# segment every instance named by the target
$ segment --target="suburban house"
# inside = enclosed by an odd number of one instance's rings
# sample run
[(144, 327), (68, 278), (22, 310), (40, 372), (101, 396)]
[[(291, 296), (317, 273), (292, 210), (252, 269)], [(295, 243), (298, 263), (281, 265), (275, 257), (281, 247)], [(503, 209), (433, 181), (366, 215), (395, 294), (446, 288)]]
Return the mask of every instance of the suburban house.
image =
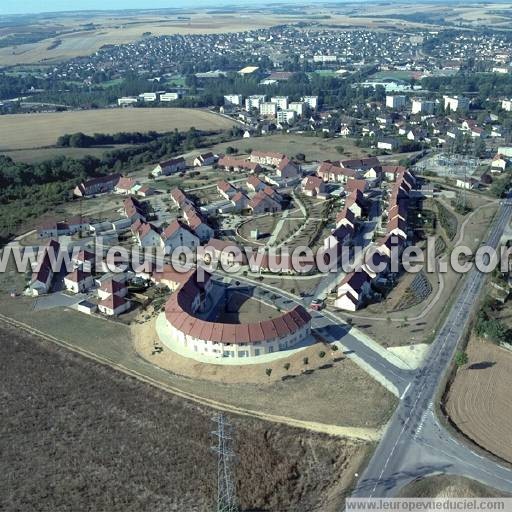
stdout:
[(281, 211), (281, 204), (275, 199), (263, 191), (260, 191), (251, 199), (248, 205), (253, 214), (262, 213), (273, 212), (277, 212)]
[(392, 181), (392, 182), (396, 181), (396, 176), (406, 171), (406, 168), (402, 166), (384, 166), (383, 165), (382, 170), (384, 176), (387, 181)]
[(356, 225), (357, 219), (356, 221), (356, 216), (353, 211), (345, 207), (345, 208), (338, 213), (336, 217), (336, 228), (343, 227), (341, 226), (346, 226), (354, 230)]
[(247, 209), (249, 203), (249, 199), (243, 192), (239, 191), (235, 195), (231, 197), (231, 202), (234, 208), (234, 211), (239, 212), (243, 211), (243, 210)]
[(161, 162), (153, 169), (152, 173), (155, 177), (163, 175), (165, 176), (173, 174), (181, 171), (186, 170), (186, 160), (182, 157), (172, 159), (165, 161)]
[(118, 316), (123, 313), (130, 309), (130, 301), (123, 297), (116, 294), (112, 294), (107, 297), (98, 303), (98, 310), (102, 313), (108, 316)]
[(334, 303), (337, 308), (350, 311), (356, 311), (362, 304), (369, 295), (371, 291), (371, 284), (372, 278), (363, 267), (359, 267), (359, 268), (346, 275), (338, 288), (337, 294), (337, 298)]
[(377, 148), (380, 149), (392, 151), (396, 150), (399, 146), (399, 141), (395, 138), (389, 137), (387, 137), (382, 139), (377, 142)]
[(230, 171), (239, 172), (248, 171), (254, 173), (258, 173), (262, 171), (261, 166), (257, 163), (252, 162), (244, 159), (224, 156), (218, 160), (218, 166), (225, 169)]
[(101, 283), (97, 290), (98, 296), (100, 298), (100, 302), (98, 302), (98, 310), (102, 313), (108, 316), (117, 316), (130, 309), (130, 301), (126, 299), (126, 297), (128, 290), (125, 283), (121, 281), (112, 278)]
[(261, 179), (254, 175), (252, 175), (247, 178), (246, 185), (248, 189), (255, 192), (259, 192), (263, 190), (267, 186), (266, 183), (261, 180)]
[(324, 248), (328, 250), (335, 247), (339, 248), (351, 240), (354, 234), (354, 228), (347, 224), (345, 225), (341, 225), (335, 229), (331, 231), (330, 235), (324, 239)]
[(216, 163), (218, 159), (218, 157), (211, 152), (206, 152), (208, 153), (201, 154), (197, 157), (195, 158), (193, 163), (194, 167), (197, 167), (210, 166)]
[(353, 179), (357, 177), (358, 173), (354, 170), (349, 168), (342, 168), (341, 165), (337, 165), (330, 162), (323, 162), (317, 170), (317, 175), (322, 178), (326, 182), (333, 182), (346, 183), (349, 179)]
[(189, 227), (202, 242), (209, 240), (210, 238), (214, 236), (214, 231), (205, 221), (201, 215), (196, 209), (193, 205), (188, 205), (183, 209), (184, 217)]
[(81, 249), (76, 256), (72, 256), (71, 260), (75, 269), (80, 268), (87, 271), (91, 271), (94, 267), (95, 258), (95, 254), (85, 249)]
[[(60, 243), (54, 240), (50, 240), (39, 255), (38, 259), (34, 266), (31, 280), (27, 289), (27, 293), (33, 296), (37, 296), (46, 293), (50, 290), (54, 273), (52, 266), (52, 260), (58, 258), (60, 247)], [(49, 256), (51, 252), (53, 256)]]
[(176, 187), (171, 190), (171, 191), (170, 195), (171, 199), (175, 205), (176, 206), (182, 208), (187, 204), (192, 204), (192, 202), (188, 199), (186, 195), (180, 188)]
[(236, 243), (228, 240), (223, 240), (212, 238), (207, 243), (202, 249), (203, 253), (203, 261), (207, 264), (212, 261), (218, 260), (221, 264), (227, 267), (234, 265), (236, 263), (240, 265), (247, 265), (248, 262), (245, 254)]
[(183, 247), (187, 247), (192, 250), (196, 249), (200, 244), (200, 239), (192, 231), (188, 226), (177, 220), (173, 220), (165, 229), (162, 234), (162, 238), (164, 242), (165, 249), (167, 254), (172, 253), (176, 248)]
[(302, 190), (304, 194), (310, 197), (315, 197), (320, 194), (324, 194), (326, 190), (326, 186), (324, 182), (320, 177), (312, 175), (313, 176), (308, 176), (302, 180)]
[(285, 160), (285, 155), (280, 153), (272, 152), (257, 151), (253, 151), (250, 156), (250, 161), (257, 164), (271, 166), (278, 166), (284, 158)]
[(138, 185), (139, 185), (137, 181), (132, 178), (128, 177), (121, 177), (117, 183), (114, 188), (114, 193), (128, 195), (135, 192), (133, 189)]
[(498, 153), (494, 157), (491, 164), (491, 172), (497, 174), (504, 172), (507, 168), (509, 164), (509, 162), (507, 158), (503, 155)]
[(345, 203), (345, 208), (353, 212), (356, 218), (361, 218), (364, 212), (365, 204), (364, 196), (360, 190), (356, 189), (349, 195)]
[(161, 237), (156, 228), (151, 224), (138, 220), (134, 222), (131, 228), (132, 232), (136, 239), (139, 246), (144, 247), (162, 247), (162, 241)]
[(286, 156), (279, 164), (277, 168), (277, 175), (281, 178), (286, 180), (295, 178), (300, 175), (300, 170), (299, 166), (289, 159)]
[(145, 210), (141, 202), (140, 202), (135, 198), (130, 196), (123, 201), (123, 205), (125, 216), (133, 222), (137, 220), (146, 221)]
[(236, 188), (228, 182), (224, 180), (222, 180), (217, 183), (217, 190), (221, 196), (222, 195), (225, 198), (229, 200), (238, 192), (238, 189)]
[(68, 274), (64, 277), (64, 285), (67, 290), (76, 293), (83, 293), (91, 289), (94, 285), (94, 280), (92, 274), (88, 271), (77, 268), (72, 272)]
[(96, 178), (83, 182), (76, 186), (73, 191), (73, 195), (77, 197), (84, 197), (102, 193), (110, 192), (114, 190), (114, 188), (121, 177), (121, 174), (112, 174), (110, 175)]
[(167, 286), (173, 292), (179, 288), (183, 284), (187, 282), (190, 278), (190, 272), (179, 272), (171, 265), (165, 264), (161, 272), (153, 272), (150, 279), (156, 284)]

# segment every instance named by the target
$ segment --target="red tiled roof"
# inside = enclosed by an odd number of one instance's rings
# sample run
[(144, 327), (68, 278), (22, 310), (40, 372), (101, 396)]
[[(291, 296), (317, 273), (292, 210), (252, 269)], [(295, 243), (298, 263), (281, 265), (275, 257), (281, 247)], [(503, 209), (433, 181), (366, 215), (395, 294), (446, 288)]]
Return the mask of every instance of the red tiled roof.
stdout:
[(230, 344), (253, 343), (265, 341), (292, 334), (306, 325), (311, 319), (309, 313), (300, 305), (276, 318), (247, 324), (228, 324), (217, 322), (209, 322), (194, 316), (192, 312), (192, 303), (199, 292), (198, 283), (194, 281), (198, 273), (193, 271), (188, 281), (181, 285), (179, 289), (170, 297), (165, 306), (166, 319), (176, 328), (188, 335), (207, 341), (220, 342), (224, 344)]

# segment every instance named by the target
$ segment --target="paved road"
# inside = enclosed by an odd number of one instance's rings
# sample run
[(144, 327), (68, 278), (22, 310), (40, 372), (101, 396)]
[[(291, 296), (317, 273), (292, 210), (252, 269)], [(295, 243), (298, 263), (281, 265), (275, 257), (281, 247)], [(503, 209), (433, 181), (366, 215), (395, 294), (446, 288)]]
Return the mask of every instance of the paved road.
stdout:
[[(404, 364), (399, 358), (376, 343), (369, 340), (364, 340), (350, 332), (351, 328), (335, 315), (325, 310), (317, 312), (311, 311), (312, 317), (312, 327), (321, 334), (323, 338), (332, 343), (339, 342), (343, 347), (346, 354), (350, 357), (395, 394), (399, 396), (403, 394), (413, 374), (412, 370), (399, 367)], [(217, 274), (217, 276), (232, 281), (246, 282), (256, 287), (255, 294), (258, 298), (263, 295), (270, 296), (273, 304), (284, 310), (290, 309), (296, 304), (300, 304), (307, 308), (311, 301), (311, 297), (298, 298), (288, 293), (262, 283), (257, 284), (241, 276), (230, 276)]]
[[(399, 489), (414, 479), (437, 472), (467, 476), (503, 491), (512, 492), (512, 470), (500, 465), (462, 445), (439, 423), (435, 415), (435, 399), (439, 384), (448, 370), (465, 327), (481, 293), (486, 275), (473, 269), (466, 277), (423, 367), (414, 372), (413, 378), (392, 418), (382, 439), (354, 491), (353, 496), (388, 497), (396, 495)], [(488, 246), (496, 247), (512, 215), (512, 201), (508, 200), (501, 205), (487, 241)]]

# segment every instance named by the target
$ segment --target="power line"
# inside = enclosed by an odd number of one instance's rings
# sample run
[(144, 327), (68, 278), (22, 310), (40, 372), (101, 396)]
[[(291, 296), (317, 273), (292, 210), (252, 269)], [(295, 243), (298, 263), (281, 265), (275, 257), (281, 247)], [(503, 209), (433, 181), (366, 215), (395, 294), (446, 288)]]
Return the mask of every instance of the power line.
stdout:
[(213, 419), (217, 425), (217, 429), (211, 433), (217, 439), (216, 443), (212, 448), (217, 454), (217, 501), (216, 512), (238, 512), (238, 507), (236, 504), (236, 493), (234, 481), (232, 464), (235, 456), (232, 445), (232, 427), (223, 414), (219, 413)]

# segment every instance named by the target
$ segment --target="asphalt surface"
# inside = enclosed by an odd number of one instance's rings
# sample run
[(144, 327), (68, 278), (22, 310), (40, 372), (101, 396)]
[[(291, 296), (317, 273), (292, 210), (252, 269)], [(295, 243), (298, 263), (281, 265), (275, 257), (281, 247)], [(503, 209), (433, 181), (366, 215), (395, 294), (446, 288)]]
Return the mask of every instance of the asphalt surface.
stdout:
[[(400, 488), (415, 479), (436, 473), (454, 474), (468, 477), (500, 490), (512, 493), (512, 469), (500, 464), (462, 444), (445, 428), (438, 421), (435, 414), (435, 402), (438, 388), (449, 368), (465, 328), (468, 324), (483, 287), (486, 275), (474, 269), (468, 273), (458, 294), (423, 366), (412, 373), (412, 378), (383, 436), (366, 469), (361, 476), (353, 493), (353, 497), (395, 497)], [(509, 224), (512, 214), (512, 202), (510, 199), (501, 204), (485, 245), (496, 248), (503, 233)]]

